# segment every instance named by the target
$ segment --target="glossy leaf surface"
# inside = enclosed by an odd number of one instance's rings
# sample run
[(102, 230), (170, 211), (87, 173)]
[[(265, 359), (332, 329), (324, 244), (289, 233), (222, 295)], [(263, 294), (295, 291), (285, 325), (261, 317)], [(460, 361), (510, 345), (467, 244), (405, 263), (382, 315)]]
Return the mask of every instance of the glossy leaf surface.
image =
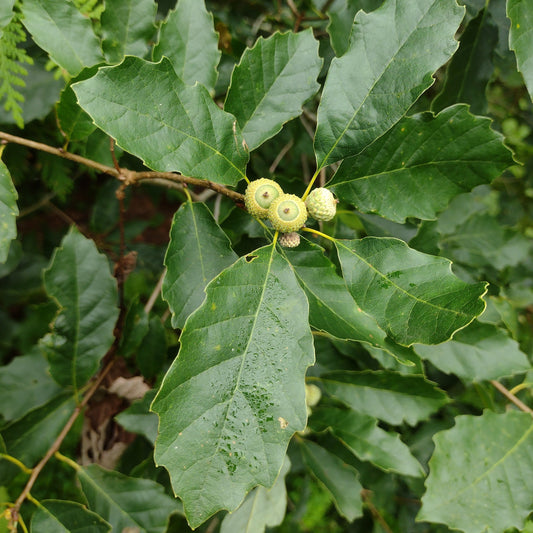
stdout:
[(401, 361), (409, 363), (411, 356), (410, 351), (404, 347), (391, 342), (373, 318), (361, 309), (347, 289), (344, 280), (336, 273), (334, 264), (325, 256), (323, 248), (306, 240), (302, 239), (301, 243), (295, 250), (283, 249), (285, 254), (294, 270), (298, 280), (305, 292), (310, 305), (309, 318), (310, 324), (315, 328), (326, 332), (340, 339), (360, 341), (384, 350)]
[(233, 263), (239, 258), (231, 248), (229, 239), (216, 222), (208, 207), (202, 203), (184, 202), (174, 216), (170, 232), (170, 242), (168, 246), (164, 262), (167, 269), (162, 289), (162, 296), (168, 302), (172, 315), (172, 327), (182, 329), (188, 316), (201, 304), (205, 297), (204, 289), (209, 282), (225, 268)]
[(413, 343), (436, 344), (448, 340), (454, 332), (468, 324), (485, 309), (485, 303), (481, 298), (486, 292), (486, 283), (467, 284), (452, 274), (450, 260), (424, 254), (411, 249), (401, 240), (386, 238), (367, 238), (360, 240), (335, 241), (344, 276), (349, 290), (361, 308), (373, 316), (384, 330), (400, 344), (409, 345)]
[(160, 416), (160, 433), (156, 443), (155, 456), (157, 464), (165, 466), (169, 472), (175, 493), (182, 499), (189, 523), (194, 528), (220, 509), (234, 510), (239, 506), (247, 492), (257, 484), (270, 488), (278, 476), (289, 440), (295, 431), (304, 430), (306, 419), (304, 380), (305, 369), (314, 361), (312, 338), (307, 319), (308, 307), (304, 294), (287, 262), (269, 245), (245, 256), (225, 270), (208, 285), (204, 302), (188, 319), (182, 332), (180, 352), (167, 374), (151, 408)]
[(226, 515), (221, 525), (220, 533), (233, 533), (237, 532), (248, 533), (264, 533), (266, 527), (272, 528), (281, 524), (285, 515), (287, 504), (287, 493), (285, 485), (285, 477), (290, 469), (290, 460), (286, 457), (280, 473), (276, 481), (270, 490), (260, 486), (252, 490), (247, 496), (239, 508), (231, 514)]
[(434, 346), (416, 346), (416, 352), (422, 357), (444, 372), (451, 373), (470, 381), (492, 380), (529, 370), (531, 366), (525, 354), (521, 351), (517, 342), (512, 339), (502, 330), (490, 324), (485, 324), (478, 322), (473, 322), (470, 326), (458, 332), (453, 339), (445, 343)]
[[(533, 427), (531, 414), (512, 411), (500, 415), (487, 411), (481, 416), (460, 416), (456, 418), (456, 424), (452, 429), (438, 433), (434, 438), (435, 450), (429, 463), (430, 473), (426, 481), (426, 492), (422, 499), (423, 506), (417, 517), (418, 520), (443, 523), (454, 529), (459, 529), (467, 533), (498, 533), (513, 527), (521, 530), (525, 520), (531, 511), (533, 488), (533, 461), (531, 451), (533, 447)], [(452, 451), (460, 450), (459, 454)]]
[(503, 144), (503, 136), (490, 128), (491, 121), (487, 118), (472, 116), (465, 105), (455, 105), (434, 116), (430, 113), (423, 113), (402, 119), (390, 130), (358, 155), (344, 160), (328, 186), (344, 200), (354, 204), (359, 211), (376, 213), (393, 221), (403, 223), (407, 217), (434, 219), (437, 213), (445, 208), (453, 197), (484, 183), (489, 183), (513, 163), (512, 154)]
[(0, 263), (4, 263), (7, 258), (10, 246), (12, 240), (16, 238), (17, 233), (16, 226), (16, 218), (19, 213), (17, 205), (17, 201), (18, 195), (12, 182), (10, 174), (4, 163), (0, 159)]
[(318, 43), (310, 29), (299, 33), (288, 32), (283, 34), (276, 33), (267, 39), (259, 38), (253, 47), (244, 52), (239, 63), (234, 69), (224, 108), (236, 117), (248, 147), (252, 150), (280, 131), (285, 122), (301, 114), (303, 103), (316, 93), (319, 88), (316, 78), (320, 72), (322, 61), (318, 55)]
[(320, 381), (326, 392), (357, 412), (374, 417), (396, 426), (404, 422), (414, 425), (421, 421), (426, 419), (447, 403), (447, 396), (433, 384), (420, 376), (411, 376), (385, 371), (366, 371), (362, 372), (344, 371), (336, 371), (321, 376)]
[(353, 410), (323, 407), (316, 410), (311, 420), (312, 427), (316, 430), (324, 430), (329, 428), (333, 434), (361, 460), (370, 462), (379, 468), (387, 472), (394, 472), (404, 475), (418, 477), (423, 475), (422, 467), (411, 454), (408, 447), (401, 441), (398, 434), (387, 432), (377, 426), (377, 419)]
[(119, 63), (125, 55), (134, 55), (142, 57), (147, 53), (149, 41), (153, 38), (156, 29), (154, 23), (157, 7), (153, 0), (114, 0), (105, 4), (105, 10), (101, 17), (102, 47), (108, 63)]
[(326, 449), (311, 441), (305, 440), (301, 440), (301, 450), (304, 461), (313, 474), (322, 484), (331, 495), (338, 511), (342, 515), (350, 522), (363, 515), (362, 502), (360, 494), (363, 489), (359, 481), (356, 470)]
[(423, 91), (433, 84), (432, 74), (453, 54), (457, 46), (454, 35), (463, 17), (464, 9), (459, 7), (454, 0), (414, 0), (407, 2), (399, 0), (387, 0), (379, 9), (368, 14), (360, 11), (356, 16), (347, 51), (343, 56), (332, 60), (318, 111), (318, 124), (314, 143), (318, 168), (358, 153), (392, 126), (409, 108)]
[(459, 48), (448, 65), (444, 86), (433, 102), (431, 107), (433, 111), (439, 111), (450, 105), (460, 102), (468, 103), (473, 114), (485, 114), (487, 110), (487, 101), (485, 92), (494, 70), (492, 56), (498, 37), (498, 31), (487, 8), (480, 11), (476, 18), (472, 19), (461, 36)]
[(53, 326), (53, 332), (45, 337), (42, 341), (50, 366), (50, 374), (59, 384), (66, 387), (71, 386), (77, 391), (91, 378), (98, 368), (99, 364), (114, 340), (113, 332), (119, 312), (117, 306), (118, 297), (116, 281), (111, 275), (107, 258), (98, 252), (93, 241), (86, 238), (73, 227), (63, 240), (60, 248), (56, 249), (49, 268), (44, 272), (44, 280), (46, 291), (56, 302), (60, 309)]
[(71, 76), (75, 76), (85, 68), (102, 62), (103, 58), (100, 45), (92, 29), (91, 21), (82, 15), (72, 2), (61, 0), (24, 0), (22, 6), (23, 22), (37, 44), (47, 52), (54, 61), (68, 72)]
[(509, 41), (510, 48), (515, 51), (519, 71), (522, 73), (531, 98), (533, 99), (533, 55), (531, 51), (533, 48), (533, 6), (529, 0), (508, 0), (506, 4), (507, 8), (507, 16), (511, 19), (511, 23)]
[(197, 81), (210, 90), (214, 88), (217, 77), (217, 67), (221, 54), (218, 48), (218, 35), (214, 29), (213, 16), (206, 11), (204, 0), (180, 0), (175, 10), (170, 11), (160, 30), (159, 42), (155, 47), (153, 53), (154, 60), (158, 61), (164, 56), (169, 58), (178, 77), (188, 85), (194, 85)]
[(226, 185), (235, 185), (243, 176), (249, 154), (243, 146), (243, 139), (233, 117), (223, 111), (213, 102), (206, 89), (202, 85), (187, 86), (177, 76), (169, 60), (164, 58), (157, 65), (135, 57), (127, 57), (122, 63), (115, 67), (102, 67), (94, 78), (72, 85), (80, 104), (100, 127), (115, 139), (121, 147), (139, 157), (151, 168), (158, 171), (178, 171), (192, 177), (206, 179)]
[(13, 16), (13, 8), (15, 0), (4, 0), (0, 6), (0, 39), (2, 35), (2, 29), (9, 23)]
[(78, 503), (68, 501), (54, 500), (43, 500), (32, 517), (31, 528), (31, 533), (105, 533), (111, 531), (111, 526), (94, 512), (90, 511), (84, 506)]
[(89, 504), (89, 508), (111, 524), (113, 531), (123, 531), (129, 528), (140, 533), (162, 533), (166, 531), (170, 514), (179, 510), (178, 503), (165, 493), (163, 486), (151, 480), (129, 477), (114, 471), (108, 471), (95, 464), (83, 468), (78, 471), (78, 477), (84, 494)]

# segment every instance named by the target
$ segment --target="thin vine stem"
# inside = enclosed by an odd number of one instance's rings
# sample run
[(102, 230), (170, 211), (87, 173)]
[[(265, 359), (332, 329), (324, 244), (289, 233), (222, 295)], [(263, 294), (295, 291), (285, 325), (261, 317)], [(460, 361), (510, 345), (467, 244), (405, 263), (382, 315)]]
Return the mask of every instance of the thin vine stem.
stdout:
[(3, 144), (13, 143), (51, 154), (66, 159), (70, 160), (121, 180), (128, 186), (152, 180), (159, 185), (169, 182), (183, 184), (185, 183), (190, 185), (213, 190), (230, 198), (235, 201), (242, 202), (245, 200), (243, 195), (224, 186), (210, 181), (191, 177), (180, 174), (170, 172), (142, 171), (138, 172), (123, 168), (119, 172), (116, 168), (102, 164), (96, 161), (74, 154), (63, 149), (50, 146), (43, 143), (37, 142), (0, 131), (0, 139)]
[(495, 380), (491, 380), (490, 383), (502, 394), (510, 401), (518, 407), (521, 411), (528, 413), (533, 416), (533, 409), (530, 408), (519, 399), (515, 395), (499, 382)]

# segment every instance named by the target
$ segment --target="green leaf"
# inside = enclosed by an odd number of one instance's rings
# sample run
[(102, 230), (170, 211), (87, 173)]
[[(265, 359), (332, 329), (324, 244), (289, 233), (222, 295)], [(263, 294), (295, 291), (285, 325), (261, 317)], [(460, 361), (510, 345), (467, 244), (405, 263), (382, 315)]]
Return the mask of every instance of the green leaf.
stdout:
[(174, 216), (170, 232), (170, 242), (168, 246), (164, 262), (167, 269), (162, 289), (162, 297), (168, 302), (172, 315), (172, 327), (182, 329), (188, 316), (201, 304), (205, 297), (204, 289), (208, 283), (224, 269), (236, 261), (238, 257), (232, 249), (228, 238), (216, 222), (208, 207), (202, 203), (184, 202)]
[(368, 461), (386, 472), (395, 472), (406, 476), (421, 477), (424, 473), (422, 467), (411, 454), (408, 447), (401, 441), (397, 433), (387, 432), (378, 427), (376, 418), (352, 410), (329, 407), (324, 407), (314, 410), (311, 420), (311, 427), (316, 430), (321, 431), (328, 429), (349, 448), (351, 452), (363, 461)]
[(156, 394), (156, 390), (149, 390), (141, 400), (134, 401), (131, 406), (119, 413), (115, 418), (122, 427), (128, 431), (142, 435), (152, 443), (155, 443), (158, 430), (158, 419), (156, 414), (150, 411), (150, 405)]
[(57, 117), (60, 129), (67, 142), (85, 140), (96, 128), (90, 117), (78, 104), (75, 94), (70, 85), (62, 91), (61, 96), (56, 108)]
[(322, 61), (318, 55), (318, 42), (313, 36), (312, 29), (298, 33), (288, 32), (283, 34), (275, 33), (267, 39), (259, 38), (251, 49), (246, 49), (234, 70), (224, 106), (225, 110), (231, 113), (236, 117), (249, 149), (253, 150), (280, 131), (284, 123), (301, 114), (303, 104), (318, 91), (319, 85), (316, 80), (320, 72)]
[(148, 325), (148, 332), (144, 337), (137, 351), (136, 358), (137, 367), (145, 378), (149, 379), (155, 377), (162, 369), (165, 364), (167, 357), (167, 345), (165, 328), (161, 322), (161, 318), (156, 316), (151, 318)]
[(416, 346), (416, 352), (423, 358), (429, 361), (443, 372), (452, 373), (463, 379), (474, 381), (492, 380), (526, 371), (531, 368), (526, 355), (520, 350), (517, 342), (510, 338), (506, 332), (490, 324), (484, 324), (476, 321), (456, 334), (452, 340), (436, 346)]
[(45, 337), (42, 342), (45, 347), (52, 377), (62, 386), (72, 386), (77, 392), (97, 371), (100, 361), (114, 341), (113, 331), (119, 312), (117, 305), (118, 297), (116, 280), (110, 275), (108, 259), (98, 252), (93, 241), (84, 237), (73, 227), (61, 242), (61, 247), (55, 251), (49, 268), (44, 272), (44, 280), (46, 291), (56, 302), (61, 309), (54, 323), (53, 332)]
[(225, 516), (220, 529), (220, 533), (264, 533), (266, 527), (275, 527), (280, 525), (284, 519), (287, 503), (287, 496), (285, 484), (285, 478), (290, 469), (290, 460), (286, 457), (279, 475), (271, 489), (267, 489), (263, 487), (257, 487), (248, 494), (244, 501), (238, 509), (232, 513)]
[(438, 111), (458, 102), (469, 103), (472, 113), (483, 114), (487, 113), (487, 101), (485, 92), (494, 70), (492, 58), (498, 38), (498, 30), (492, 19), (489, 11), (486, 7), (472, 20), (468, 24), (460, 39), (459, 49), (454, 55), (447, 69), (443, 88), (433, 101), (431, 107), (433, 111)]
[(411, 249), (402, 241), (390, 238), (369, 238), (347, 241), (335, 241), (343, 272), (348, 288), (360, 307), (374, 317), (387, 334), (400, 344), (409, 345), (414, 343), (435, 344), (448, 340), (454, 332), (468, 324), (485, 309), (485, 304), (482, 298), (486, 291), (486, 283), (469, 285), (453, 275), (451, 271), (451, 262), (447, 259), (424, 254)]
[(404, 422), (414, 425), (421, 421), (426, 419), (447, 403), (447, 395), (421, 376), (404, 375), (388, 371), (367, 371), (361, 372), (337, 371), (322, 375), (319, 382), (327, 393), (359, 413), (375, 417), (394, 425), (399, 425)]
[(89, 114), (98, 126), (116, 139), (118, 144), (127, 151), (143, 159), (147, 166), (158, 171), (178, 171), (190, 176), (209, 180), (226, 185), (234, 185), (245, 176), (244, 171), (249, 155), (243, 144), (243, 139), (233, 117), (219, 108), (211, 99), (206, 89), (202, 85), (187, 86), (177, 77), (169, 60), (164, 58), (157, 65), (138, 58), (128, 56), (119, 66), (100, 68), (95, 77), (72, 85), (80, 104)]
[(54, 398), (41, 407), (31, 411), (21, 419), (3, 428), (1, 433), (6, 445), (7, 452), (18, 459), (27, 466), (31, 467), (41, 459), (60, 433), (76, 407), (76, 403), (72, 394), (64, 394)]
[(149, 329), (149, 321), (148, 316), (144, 310), (144, 305), (135, 299), (130, 306), (126, 314), (119, 348), (119, 352), (123, 357), (128, 357), (134, 354), (147, 334)]
[(392, 128), (358, 155), (344, 160), (328, 185), (344, 201), (352, 203), (359, 211), (376, 213), (393, 221), (403, 223), (407, 217), (434, 219), (437, 213), (445, 208), (454, 196), (466, 192), (481, 184), (489, 183), (513, 163), (512, 153), (504, 146), (502, 135), (490, 129), (491, 119), (472, 116), (465, 105), (457, 105), (444, 110), (436, 116), (431, 113), (423, 113), (402, 119)]
[(42, 355), (36, 350), (31, 354), (14, 358), (10, 363), (0, 368), (0, 414), (6, 421), (17, 420), (33, 409), (41, 406), (59, 394), (61, 390), (47, 372), (48, 364)]
[(357, 12), (361, 9), (368, 13), (376, 9), (381, 5), (383, 0), (338, 0), (333, 3), (328, 11), (330, 21), (327, 27), (327, 32), (329, 33), (332, 47), (338, 57), (344, 54), (348, 47), (350, 34), (352, 30), (354, 18)]
[(531, 510), (533, 487), (533, 463), (531, 451), (533, 447), (533, 427), (531, 414), (512, 411), (500, 415), (486, 410), (482, 416), (458, 416), (454, 427), (434, 435), (435, 451), (429, 463), (430, 473), (426, 481), (426, 492), (422, 499), (423, 506), (416, 520), (443, 523), (453, 529), (459, 529), (467, 533), (499, 533), (513, 526), (520, 530)]
[(307, 321), (308, 307), (304, 294), (287, 262), (269, 245), (244, 256), (224, 271), (207, 286), (205, 302), (188, 319), (182, 332), (180, 352), (167, 374), (151, 408), (160, 416), (160, 432), (155, 450), (156, 464), (167, 467), (176, 494), (182, 499), (188, 520), (192, 527), (196, 527), (218, 510), (225, 509), (232, 511), (239, 506), (247, 492), (256, 485), (271, 487), (278, 476), (289, 440), (295, 431), (303, 430), (306, 423), (304, 379), (306, 368), (313, 363), (314, 355), (311, 332)]
[(432, 74), (456, 51), (457, 43), (453, 37), (463, 17), (464, 9), (459, 7), (454, 0), (414, 0), (407, 2), (400, 0), (387, 0), (381, 8), (369, 14), (360, 11), (355, 18), (348, 49), (342, 57), (333, 59), (325, 84), (322, 99), (318, 109), (318, 121), (315, 139), (315, 149), (318, 169), (341, 159), (358, 153), (392, 126), (433, 82)]
[(85, 506), (75, 502), (56, 500), (43, 500), (33, 515), (31, 523), (31, 533), (105, 533), (111, 531), (111, 526), (94, 512), (87, 510)]
[(404, 347), (396, 344), (388, 339), (383, 331), (372, 317), (360, 309), (347, 289), (344, 280), (336, 273), (334, 264), (325, 256), (323, 248), (302, 238), (301, 244), (295, 250), (281, 249), (293, 268), (299, 283), (305, 291), (310, 306), (309, 315), (309, 323), (315, 328), (326, 332), (340, 339), (351, 340), (367, 343), (383, 350), (405, 364), (411, 365), (412, 352)]
[(35, 42), (49, 54), (52, 60), (67, 71), (71, 76), (75, 76), (85, 68), (102, 62), (103, 58), (99, 43), (92, 29), (91, 21), (80, 13), (72, 2), (63, 0), (25, 0), (22, 4), (23, 22)]
[(2, 36), (2, 29), (10, 22), (13, 17), (13, 8), (15, 0), (4, 0), (0, 6), (0, 39)]
[(533, 48), (533, 5), (527, 0), (507, 0), (507, 15), (511, 21), (509, 41), (510, 48), (515, 51), (518, 66), (518, 70), (522, 73), (531, 98), (533, 99), (533, 55), (530, 53)]
[[(445, 236), (441, 238), (439, 245), (445, 255), (452, 258), (455, 262), (467, 265), (477, 269), (487, 267), (502, 270), (508, 267), (515, 267), (529, 256), (532, 246), (531, 240), (514, 229), (505, 227), (493, 216), (487, 213), (475, 213), (463, 223), (459, 223), (453, 230), (449, 230)], [(439, 221), (438, 229), (443, 228), (442, 221)]]
[(322, 484), (331, 495), (338, 512), (350, 522), (363, 515), (361, 492), (363, 488), (359, 482), (357, 473), (355, 469), (327, 450), (313, 442), (305, 440), (300, 440), (301, 450), (304, 461), (313, 474)]
[(104, 11), (101, 16), (102, 47), (108, 63), (119, 63), (125, 55), (144, 56), (148, 49), (149, 40), (153, 38), (156, 29), (154, 23), (157, 7), (153, 0), (114, 0), (110, 2), (106, 2)]
[(213, 26), (213, 15), (206, 11), (204, 0), (179, 0), (177, 8), (170, 11), (168, 16), (161, 26), (159, 41), (153, 52), (153, 60), (158, 61), (165, 55), (170, 61), (178, 77), (186, 84), (193, 85), (198, 82), (210, 90), (214, 89), (217, 78), (217, 67), (221, 53), (218, 48), (218, 35)]
[(11, 242), (17, 236), (16, 219), (19, 213), (16, 201), (17, 201), (18, 195), (12, 182), (10, 174), (4, 163), (0, 159), (0, 252), (0, 263), (4, 263), (7, 259)]
[(90, 509), (110, 523), (113, 531), (121, 532), (128, 528), (141, 533), (164, 533), (167, 529), (167, 525), (170, 514), (179, 511), (178, 503), (165, 494), (163, 486), (151, 480), (129, 477), (114, 471), (108, 471), (95, 464), (82, 468), (78, 472), (78, 477), (83, 491), (89, 504)]

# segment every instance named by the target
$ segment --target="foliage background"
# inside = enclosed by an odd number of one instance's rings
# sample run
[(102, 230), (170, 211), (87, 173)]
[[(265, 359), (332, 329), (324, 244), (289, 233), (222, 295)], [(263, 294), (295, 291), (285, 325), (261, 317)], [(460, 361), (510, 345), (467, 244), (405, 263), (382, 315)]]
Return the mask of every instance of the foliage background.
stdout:
[[(514, 156), (492, 150), (490, 179), (477, 186), (475, 171), (462, 161), (453, 170), (473, 185), (452, 191), (447, 199), (439, 188), (427, 195), (439, 217), (420, 215), (420, 201), (415, 212), (396, 212), (393, 197), (373, 212), (374, 206), (354, 210), (353, 190), (334, 189), (341, 200), (335, 220), (315, 228), (340, 239), (358, 239), (367, 236), (400, 238), (415, 250), (453, 260), (453, 274), (470, 284), (489, 281), (485, 312), (473, 324), (444, 344), (393, 348), (416, 364), (407, 366), (377, 347), (322, 333), (316, 325), (314, 337), (317, 363), (309, 369), (307, 382), (321, 385), (323, 398), (310, 419), (311, 434), (292, 439), (281, 476), (270, 491), (258, 488), (251, 495), (260, 514), (250, 531), (388, 531), (445, 532), (454, 527), (467, 531), (483, 531), (484, 524), (475, 524), (476, 513), (494, 530), (530, 531), (531, 493), (531, 437), (516, 451), (512, 435), (529, 435), (530, 420), (517, 414), (491, 380), (497, 380), (527, 405), (531, 405), (533, 295), (532, 212), (533, 121), (529, 59), (533, 54), (526, 37), (515, 43), (525, 60), (520, 74), (509, 41), (507, 11), (524, 8), (524, 1), (466, 1), (466, 13), (456, 36), (460, 44), (451, 61), (436, 72), (436, 82), (409, 108), (408, 117), (424, 112), (464, 113), (464, 136), (472, 126), (466, 110), (449, 106), (468, 103), (472, 114), (491, 117), (490, 127), (501, 133)], [(186, 192), (145, 183), (126, 188), (121, 217), (116, 179), (66, 159), (11, 142), (1, 152), (18, 195), (17, 234), (0, 269), (0, 360), (0, 411), (2, 431), (1, 450), (31, 466), (45, 453), (79, 400), (64, 392), (68, 379), (52, 369), (58, 341), (50, 329), (61, 298), (60, 246), (86, 247), (91, 269), (101, 273), (117, 265), (124, 253), (136, 252), (134, 271), (124, 273), (122, 338), (116, 348), (120, 358), (85, 411), (85, 423), (78, 419), (61, 446), (62, 455), (48, 462), (30, 494), (38, 501), (52, 499), (82, 503), (105, 518), (98, 494), (121, 494), (121, 474), (137, 479), (136, 491), (151, 491), (160, 513), (158, 531), (189, 531), (182, 509), (172, 498), (169, 475), (152, 460), (155, 425), (149, 406), (165, 372), (175, 358), (185, 317), (173, 316), (159, 292), (166, 250), (174, 214), (187, 200)], [(71, 55), (53, 57), (26, 10), (26, 31), (11, 17), (14, 1), (1, 11), (0, 122), (3, 131), (72, 152), (113, 167), (109, 138), (78, 105), (69, 82), (91, 78), (103, 56), (82, 58), (78, 71)], [(323, 62), (318, 80), (323, 85), (332, 59), (344, 51), (353, 16), (360, 8), (370, 12), (380, 6), (380, 1), (286, 2), (251, 0), (239, 2), (205, 2), (213, 16), (220, 50), (219, 77), (202, 80), (222, 106), (235, 68), (246, 48), (278, 31), (312, 28)], [(300, 194), (315, 170), (313, 140), (319, 96), (308, 95), (303, 114), (253, 151), (246, 171), (248, 178), (275, 177), (286, 191)], [(187, 192), (208, 206), (233, 249), (212, 275), (266, 243), (263, 229), (230, 198), (192, 186)], [(447, 481), (446, 472), (468, 471), (475, 462), (468, 454), (473, 450), (497, 467), (494, 447), (513, 450), (511, 465), (480, 489), (479, 509), (470, 500), (444, 505), (448, 492), (461, 491), (460, 481)], [(344, 161), (333, 183), (360, 171), (363, 176), (393, 164), (401, 127), (422, 131), (427, 115), (419, 115), (415, 125), (406, 118), (372, 145), (351, 167)], [(393, 371), (409, 382), (415, 401), (406, 405), (392, 394), (381, 409), (380, 385), (373, 383), (364, 401), (342, 385), (349, 375), (365, 380)], [(141, 57), (159, 40), (155, 23), (160, 25), (176, 2), (162, 1), (134, 12), (141, 23), (129, 53)], [(102, 2), (77, 2), (78, 9), (86, 14), (110, 64), (122, 58), (105, 32), (116, 27), (105, 22)], [(25, 486), (28, 477), (5, 459), (0, 463), (1, 501), (13, 502)], [(239, 531), (239, 516), (253, 517), (248, 499), (239, 513), (227, 516), (223, 510), (200, 526), (200, 531)], [(112, 466), (117, 473), (108, 478), (93, 466), (79, 474), (64, 456)], [(145, 171), (141, 160), (117, 147), (114, 152), (122, 168)], [(516, 511), (489, 512), (508, 499), (519, 501)], [(111, 340), (96, 335), (94, 350), (102, 356)], [(337, 266), (338, 261), (329, 240), (312, 240), (323, 246)], [(134, 392), (116, 392), (118, 377), (128, 380)], [(37, 507), (25, 502), (21, 511), (28, 523)], [(355, 486), (364, 487), (361, 499), (343, 499)], [(91, 496), (90, 484), (101, 477), (104, 490)], [(318, 179), (325, 184), (336, 170), (328, 166)], [(88, 379), (99, 365), (98, 356), (89, 368), (80, 370)], [(124, 19), (108, 5), (107, 12), (120, 27)], [(346, 477), (328, 475), (342, 471), (341, 465), (350, 465)], [(103, 322), (113, 323), (119, 311), (115, 308)], [(317, 254), (310, 243), (300, 249)], [(421, 520), (415, 522), (424, 495)], [(96, 515), (94, 527), (106, 527)], [(1, 234), (3, 244), (15, 235)], [(125, 251), (120, 241), (123, 222)], [(93, 240), (94, 250), (80, 235)], [(159, 485), (142, 486), (149, 479)], [(243, 193), (243, 181), (235, 189)]]

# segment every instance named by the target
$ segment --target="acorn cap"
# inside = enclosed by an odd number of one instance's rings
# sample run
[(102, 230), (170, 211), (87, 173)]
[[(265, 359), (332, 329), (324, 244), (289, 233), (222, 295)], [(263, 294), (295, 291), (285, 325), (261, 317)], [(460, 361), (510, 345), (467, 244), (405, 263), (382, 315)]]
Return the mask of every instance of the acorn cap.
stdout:
[(250, 214), (258, 218), (267, 218), (268, 209), (274, 199), (283, 193), (281, 186), (276, 182), (272, 180), (264, 178), (260, 178), (251, 182), (246, 189), (244, 197), (245, 206)]
[(274, 229), (284, 233), (288, 233), (295, 232), (301, 228), (307, 219), (307, 210), (305, 204), (302, 199), (295, 195), (291, 194), (282, 194), (275, 199), (270, 205), (268, 212), (268, 218), (271, 222)]
[(300, 235), (296, 232), (289, 233), (280, 233), (278, 240), (279, 244), (283, 247), (292, 248), (297, 247), (300, 243)]
[(321, 221), (329, 221), (335, 217), (337, 201), (330, 190), (325, 188), (315, 188), (308, 196), (305, 202), (309, 215), (316, 220)]

